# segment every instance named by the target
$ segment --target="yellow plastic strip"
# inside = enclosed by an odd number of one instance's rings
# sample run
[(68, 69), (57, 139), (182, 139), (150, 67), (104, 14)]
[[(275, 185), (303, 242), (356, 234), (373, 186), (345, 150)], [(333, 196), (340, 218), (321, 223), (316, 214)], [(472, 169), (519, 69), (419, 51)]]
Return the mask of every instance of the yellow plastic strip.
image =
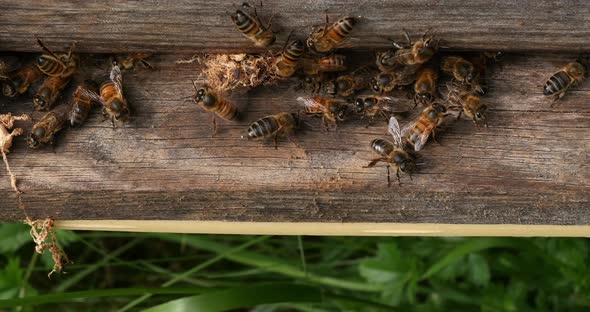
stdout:
[(590, 237), (590, 226), (586, 225), (567, 226), (563, 225), (529, 225), (507, 224), (442, 224), (420, 223), (325, 223), (303, 222), (235, 222), (213, 221), (156, 221), (134, 220), (65, 220), (55, 222), (56, 227), (61, 229), (103, 231), (148, 232), (230, 234), (309, 235), (358, 236), (532, 236), (583, 237)]

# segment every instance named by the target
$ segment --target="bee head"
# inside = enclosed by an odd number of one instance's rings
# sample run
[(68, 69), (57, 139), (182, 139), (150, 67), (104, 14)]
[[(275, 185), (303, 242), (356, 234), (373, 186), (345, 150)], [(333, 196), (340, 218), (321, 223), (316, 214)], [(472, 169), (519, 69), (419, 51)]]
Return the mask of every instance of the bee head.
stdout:
[(39, 138), (41, 138), (45, 136), (45, 129), (43, 128), (36, 128), (28, 135), (26, 140), (31, 148), (36, 148), (40, 145)]
[(47, 104), (48, 104), (44, 96), (39, 94), (33, 97), (33, 102), (35, 106), (38, 110), (42, 110), (47, 108)]
[(337, 90), (341, 91), (348, 90), (351, 86), (351, 84), (349, 80), (345, 79), (339, 79), (336, 84)]
[(316, 51), (315, 43), (313, 37), (312, 39), (311, 37), (307, 39), (306, 44), (308, 48), (310, 51), (315, 53)]
[(474, 114), (474, 122), (477, 124), (486, 124), (487, 122), (486, 114), (487, 108), (488, 107), (484, 104), (479, 107)]
[(405, 157), (399, 164), (399, 168), (402, 172), (410, 174), (415, 171), (416, 167), (416, 164), (414, 160), (410, 157)]
[(347, 118), (349, 109), (348, 105), (341, 105), (338, 109), (337, 114), (336, 116), (339, 121), (343, 121)]
[(248, 16), (243, 11), (238, 9), (235, 14), (234, 18), (237, 24), (242, 24), (248, 21)]
[(290, 49), (296, 50), (303, 51), (305, 47), (302, 41), (300, 40), (295, 40), (297, 41), (293, 41), (290, 46), (292, 48)]
[(433, 103), (432, 106), (433, 110), (439, 113), (446, 113), (447, 111), (446, 107), (444, 105), (437, 103)]
[(427, 92), (419, 92), (421, 93), (416, 93), (416, 99), (421, 102), (424, 103), (429, 103), (433, 101), (434, 100), (433, 95)]
[(357, 98), (355, 102), (355, 111), (358, 113), (362, 113), (364, 109), (365, 105), (364, 104), (364, 100), (361, 98)]
[(119, 121), (126, 121), (129, 115), (129, 109), (128, 109), (126, 104), (120, 100), (119, 99), (115, 99), (111, 104), (111, 109), (115, 114), (114, 113), (114, 118)]

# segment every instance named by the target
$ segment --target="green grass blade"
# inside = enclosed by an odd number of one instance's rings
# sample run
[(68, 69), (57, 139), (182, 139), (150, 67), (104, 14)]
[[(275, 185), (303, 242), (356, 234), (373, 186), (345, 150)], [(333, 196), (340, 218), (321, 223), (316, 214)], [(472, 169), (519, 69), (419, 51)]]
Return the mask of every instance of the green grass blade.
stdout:
[[(327, 286), (357, 291), (368, 292), (379, 292), (383, 289), (382, 285), (371, 284), (364, 282), (324, 276), (309, 272), (307, 273), (302, 270), (276, 258), (263, 255), (258, 253), (246, 251), (239, 251), (225, 256), (229, 260), (254, 267), (265, 269), (269, 272), (278, 273), (290, 277)], [(192, 247), (206, 250), (220, 254), (230, 250), (232, 247), (202, 237), (194, 236), (190, 236), (185, 239), (186, 244)], [(158, 238), (179, 243), (181, 238), (173, 234), (159, 234)]]
[(471, 253), (492, 248), (521, 248), (522, 244), (520, 241), (513, 238), (495, 238), (492, 237), (488, 238), (472, 238), (454, 248), (443, 258), (430, 267), (422, 276), (421, 279), (426, 279), (437, 273), (445, 267), (461, 259)]
[(274, 284), (252, 285), (218, 291), (215, 291), (195, 296), (178, 299), (144, 310), (144, 312), (191, 312), (195, 311), (204, 312), (217, 312), (230, 310), (234, 309), (251, 307), (263, 304), (286, 302), (319, 302), (323, 299), (319, 288), (301, 285), (282, 283), (272, 283)]
[(50, 294), (26, 297), (16, 299), (0, 300), (0, 308), (9, 308), (30, 305), (38, 305), (52, 303), (59, 303), (84, 298), (128, 296), (147, 294), (195, 294), (202, 293), (204, 289), (211, 290), (210, 288), (194, 287), (182, 287), (180, 288), (120, 288), (99, 290), (83, 291)]

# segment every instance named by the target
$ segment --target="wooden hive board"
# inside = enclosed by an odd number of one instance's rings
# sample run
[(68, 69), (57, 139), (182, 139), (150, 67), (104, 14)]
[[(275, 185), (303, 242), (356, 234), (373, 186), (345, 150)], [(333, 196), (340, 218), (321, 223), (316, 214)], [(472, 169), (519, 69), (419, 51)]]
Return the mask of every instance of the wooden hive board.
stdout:
[[(545, 51), (589, 51), (588, 28), (590, 5), (578, 4), (577, 14), (552, 9), (550, 1), (530, 2), (530, 8), (495, 1), (488, 10), (482, 10), (483, 2), (458, 7), (453, 1), (436, 4), (408, 1), (395, 5), (370, 2), (354, 6), (265, 3), (264, 10), (280, 11), (285, 28), (303, 28), (326, 7), (332, 12), (367, 13), (367, 28), (359, 32), (368, 37), (364, 47), (380, 46), (378, 34), (383, 30), (397, 31), (403, 26), (418, 33), (432, 24), (453, 49), (475, 49), (533, 51), (526, 54), (512, 54), (492, 73), (489, 96), (484, 99), (490, 108), (488, 128), (477, 128), (468, 120), (453, 122), (440, 136), (441, 146), (430, 142), (422, 152), (424, 165), (412, 180), (402, 175), (402, 186), (387, 187), (384, 167), (363, 168), (373, 156), (368, 143), (376, 137), (388, 138), (385, 122), (367, 128), (358, 120), (326, 133), (318, 120), (312, 122), (314, 129), (302, 132), (295, 143), (284, 141), (276, 151), (270, 142), (248, 141), (241, 138), (249, 122), (262, 116), (295, 108), (297, 95), (291, 82), (234, 96), (245, 113), (244, 121), (237, 123), (221, 122), (220, 132), (211, 139), (211, 118), (187, 98), (194, 92), (189, 81), (198, 77), (201, 65), (173, 63), (190, 54), (156, 55), (154, 71), (138, 70), (125, 76), (126, 94), (137, 110), (135, 118), (127, 126), (114, 129), (95, 112), (83, 128), (65, 131), (54, 149), (28, 150), (23, 139), (16, 140), (9, 158), (12, 170), (18, 175), (26, 209), (31, 218), (51, 217), (57, 220), (95, 220), (98, 228), (109, 228), (108, 223), (96, 220), (139, 220), (230, 221), (216, 230), (194, 229), (209, 232), (251, 232), (232, 228), (232, 222), (273, 222), (287, 228), (292, 224), (310, 224), (311, 229), (265, 231), (255, 223), (253, 232), (323, 233), (355, 234), (359, 230), (322, 232), (316, 223), (375, 226), (403, 223), (499, 225), (488, 232), (463, 232), (487, 235), (504, 233), (502, 225), (590, 225), (590, 171), (588, 163), (590, 116), (590, 82), (585, 82), (570, 92), (555, 109), (542, 94), (542, 86), (547, 76), (576, 56), (572, 54), (538, 54)], [(7, 9), (0, 13), (0, 50), (35, 51), (33, 33), (45, 38), (49, 46), (63, 46), (76, 38), (82, 52), (156, 51), (182, 53), (210, 50), (245, 51), (250, 46), (224, 19), (229, 7), (192, 1), (166, 6), (158, 1), (84, 5), (74, 1), (59, 5), (60, 14), (56, 4), (35, 4), (23, 2), (0, 4)], [(15, 220), (24, 218), (3, 170), (0, 183), (0, 219)], [(1, 112), (31, 112), (30, 96), (11, 100), (0, 98)], [(93, 228), (90, 224), (73, 221), (62, 226), (72, 228)], [(169, 14), (179, 16), (156, 30), (159, 20)], [(409, 19), (408, 14), (423, 10), (425, 19)], [(395, 9), (404, 19), (392, 18), (387, 13)], [(473, 20), (482, 20), (472, 27), (458, 27)], [(200, 20), (195, 12), (214, 12)], [(89, 68), (83, 74), (95, 74), (97, 69)], [(586, 227), (576, 236), (590, 234)], [(225, 36), (217, 39), (217, 31)], [(544, 230), (536, 234), (552, 234)]]

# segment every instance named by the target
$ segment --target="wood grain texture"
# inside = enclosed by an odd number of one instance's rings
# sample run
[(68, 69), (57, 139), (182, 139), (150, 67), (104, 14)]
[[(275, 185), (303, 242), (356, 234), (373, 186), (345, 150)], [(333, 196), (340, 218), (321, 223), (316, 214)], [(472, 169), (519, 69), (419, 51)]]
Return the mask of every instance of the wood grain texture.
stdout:
[[(199, 77), (200, 67), (196, 64), (174, 65), (175, 60), (189, 55), (159, 55), (153, 60), (156, 70), (139, 70), (125, 75), (126, 94), (136, 109), (136, 116), (128, 125), (114, 129), (94, 111), (85, 127), (66, 131), (58, 140), (54, 152), (50, 147), (26, 152), (24, 138), (17, 139), (9, 158), (13, 171), (18, 175), (28, 213), (34, 218), (78, 219), (215, 220), (240, 221), (457, 223), (474, 224), (590, 224), (590, 173), (589, 160), (590, 140), (587, 135), (590, 128), (590, 82), (586, 81), (566, 95), (558, 107), (550, 109), (550, 100), (543, 97), (542, 86), (547, 76), (572, 58), (558, 55), (530, 56), (509, 55), (491, 76), (489, 96), (483, 99), (489, 107), (489, 128), (477, 128), (468, 120), (453, 121), (439, 136), (442, 146), (429, 142), (422, 152), (424, 165), (411, 179), (402, 175), (403, 186), (387, 187), (385, 167), (363, 168), (374, 155), (368, 146), (371, 140), (378, 137), (387, 138), (386, 124), (378, 122), (366, 129), (361, 121), (346, 123), (336, 131), (324, 132), (320, 120), (310, 120), (314, 129), (299, 133), (296, 142), (282, 141), (276, 151), (271, 142), (249, 141), (241, 138), (250, 122), (265, 115), (297, 109), (292, 82), (232, 95), (245, 113), (243, 122), (220, 122), (220, 132), (211, 138), (211, 117), (186, 98), (194, 93), (190, 80)], [(23, 217), (3, 169), (0, 173), (0, 219), (17, 220)], [(30, 96), (11, 100), (0, 98), (0, 112), (31, 112)], [(84, 66), (82, 72), (94, 72)]]
[[(402, 28), (417, 36), (432, 28), (450, 49), (466, 49), (516, 51), (557, 51), (590, 52), (590, 2), (574, 0), (551, 1), (547, 0), (512, 1), (508, 0), (475, 0), (467, 2), (458, 0), (339, 1), (275, 1), (267, 0), (259, 13), (263, 21), (276, 14), (274, 29), (279, 32), (278, 48), (291, 29), (302, 37), (307, 36), (312, 25), (322, 25), (325, 10), (334, 20), (344, 14), (363, 17), (353, 36), (360, 38), (357, 47), (370, 49), (392, 45), (385, 38), (402, 39)], [(221, 51), (252, 50), (254, 46), (237, 31), (228, 16), (241, 1), (196, 1), (192, 0), (170, 1), (159, 0), (137, 1), (108, 0), (104, 1), (68, 1), (0, 0), (0, 50), (38, 51), (33, 35), (42, 36), (50, 46), (65, 47), (75, 40), (79, 41), (78, 52), (119, 52), (140, 51), (191, 53), (204, 49)]]

